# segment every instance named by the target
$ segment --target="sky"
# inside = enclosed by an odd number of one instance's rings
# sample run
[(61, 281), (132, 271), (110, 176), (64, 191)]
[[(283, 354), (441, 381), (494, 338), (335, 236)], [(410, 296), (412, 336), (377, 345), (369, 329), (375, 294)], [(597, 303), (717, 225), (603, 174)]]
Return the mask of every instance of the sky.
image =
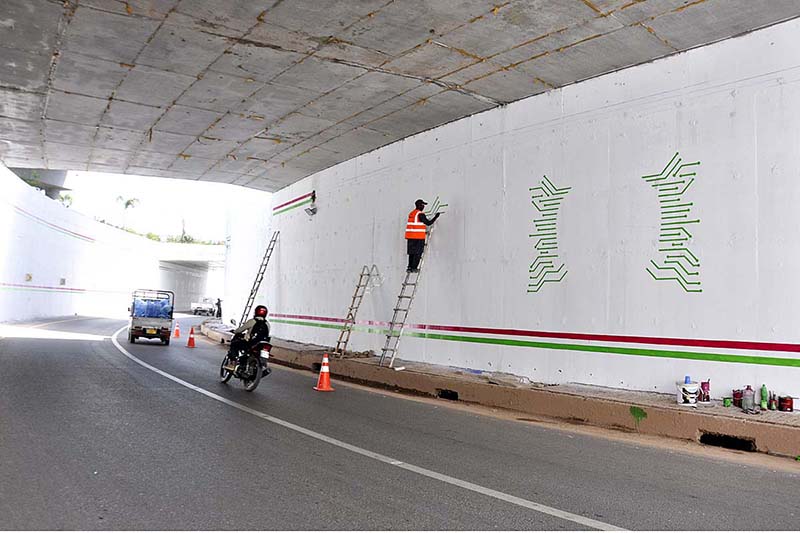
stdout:
[[(227, 211), (237, 208), (237, 200), (246, 197), (252, 201), (254, 195), (263, 197), (264, 209), (271, 209), (271, 193), (264, 192), (233, 185), (208, 182), (105, 173), (70, 171), (64, 184), (73, 200), (70, 208), (91, 217), (105, 220), (115, 225), (127, 227), (143, 234), (153, 232), (165, 239), (167, 235), (180, 235), (184, 220), (186, 233), (198, 240), (225, 241)], [(116, 199), (120, 196), (125, 200), (135, 198), (139, 200), (135, 207), (124, 210), (122, 203)]]

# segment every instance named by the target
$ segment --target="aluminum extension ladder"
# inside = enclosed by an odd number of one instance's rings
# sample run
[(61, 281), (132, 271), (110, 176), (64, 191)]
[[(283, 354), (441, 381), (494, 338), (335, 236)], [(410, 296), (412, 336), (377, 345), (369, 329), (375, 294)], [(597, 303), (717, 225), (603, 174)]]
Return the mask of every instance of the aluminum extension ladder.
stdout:
[[(387, 333), (385, 343), (380, 356), (379, 366), (383, 366), (384, 361), (388, 355), (390, 357), (388, 367), (392, 368), (397, 354), (401, 338), (410, 310), (413, 301), (416, 295), (422, 269), (428, 252), (424, 251), (416, 272), (406, 272), (396, 304), (393, 310), (393, 317), (389, 324), (389, 329)], [(433, 231), (432, 225), (428, 231), (426, 242), (426, 249), (430, 242)]]
[(276, 230), (273, 234), (269, 242), (249, 295), (241, 318), (239, 322), (240, 325), (246, 321), (251, 311), (266, 270), (268, 264), (278, 239), (280, 231)]
[(344, 324), (340, 332), (333, 355), (336, 357), (343, 357), (354, 326), (357, 313), (370, 284), (372, 280), (373, 276), (379, 277), (377, 266), (373, 264), (371, 267), (364, 265), (361, 270), (359, 277), (347, 314)]

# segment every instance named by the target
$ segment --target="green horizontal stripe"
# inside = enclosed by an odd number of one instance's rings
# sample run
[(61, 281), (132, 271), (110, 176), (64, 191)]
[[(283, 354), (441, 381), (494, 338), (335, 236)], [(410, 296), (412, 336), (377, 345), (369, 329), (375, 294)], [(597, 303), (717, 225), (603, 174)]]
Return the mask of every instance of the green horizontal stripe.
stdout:
[[(800, 367), (800, 359), (741, 355), (718, 353), (690, 352), (671, 350), (661, 350), (646, 348), (634, 348), (545, 342), (513, 339), (477, 337), (430, 333), (404, 332), (403, 336), (449, 341), (522, 347), (612, 354), (694, 360), (792, 367)], [(277, 319), (272, 321), (293, 325), (320, 327), (334, 329), (341, 329), (340, 325)], [(386, 334), (388, 329), (355, 327), (354, 329), (365, 332)]]
[(273, 213), (273, 215), (276, 215), (281, 214), (301, 206), (312, 202), (312, 198), (307, 198), (307, 199), (301, 202), (291, 205)]

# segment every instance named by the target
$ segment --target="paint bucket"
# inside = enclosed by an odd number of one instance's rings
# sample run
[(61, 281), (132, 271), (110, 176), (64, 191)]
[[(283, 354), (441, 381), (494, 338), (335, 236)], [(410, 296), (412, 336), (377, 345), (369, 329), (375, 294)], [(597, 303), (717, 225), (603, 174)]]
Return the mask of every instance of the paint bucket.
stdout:
[(698, 402), (703, 403), (710, 403), (710, 379), (700, 383), (700, 390), (698, 396)]
[(742, 407), (742, 403), (743, 391), (742, 389), (736, 389), (732, 391), (733, 405), (740, 408)]
[(677, 392), (677, 403), (683, 405), (696, 405), (698, 392), (699, 388), (699, 384), (695, 382), (688, 383), (676, 382)]
[(793, 398), (789, 396), (784, 397), (778, 397), (778, 410), (781, 411), (789, 412), (793, 411)]

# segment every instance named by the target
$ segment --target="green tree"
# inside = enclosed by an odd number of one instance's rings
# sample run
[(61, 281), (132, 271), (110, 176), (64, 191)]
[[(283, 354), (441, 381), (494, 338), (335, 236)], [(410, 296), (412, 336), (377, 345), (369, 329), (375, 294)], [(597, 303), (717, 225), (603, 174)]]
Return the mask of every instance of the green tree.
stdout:
[(126, 215), (129, 209), (133, 209), (139, 204), (140, 200), (136, 198), (128, 198), (126, 199), (119, 195), (116, 200), (123, 208), (123, 214), (122, 223), (123, 229), (126, 225)]
[(72, 205), (73, 201), (73, 199), (71, 195), (67, 193), (68, 194), (60, 194), (59, 196), (59, 200), (62, 204), (63, 205), (68, 208)]

